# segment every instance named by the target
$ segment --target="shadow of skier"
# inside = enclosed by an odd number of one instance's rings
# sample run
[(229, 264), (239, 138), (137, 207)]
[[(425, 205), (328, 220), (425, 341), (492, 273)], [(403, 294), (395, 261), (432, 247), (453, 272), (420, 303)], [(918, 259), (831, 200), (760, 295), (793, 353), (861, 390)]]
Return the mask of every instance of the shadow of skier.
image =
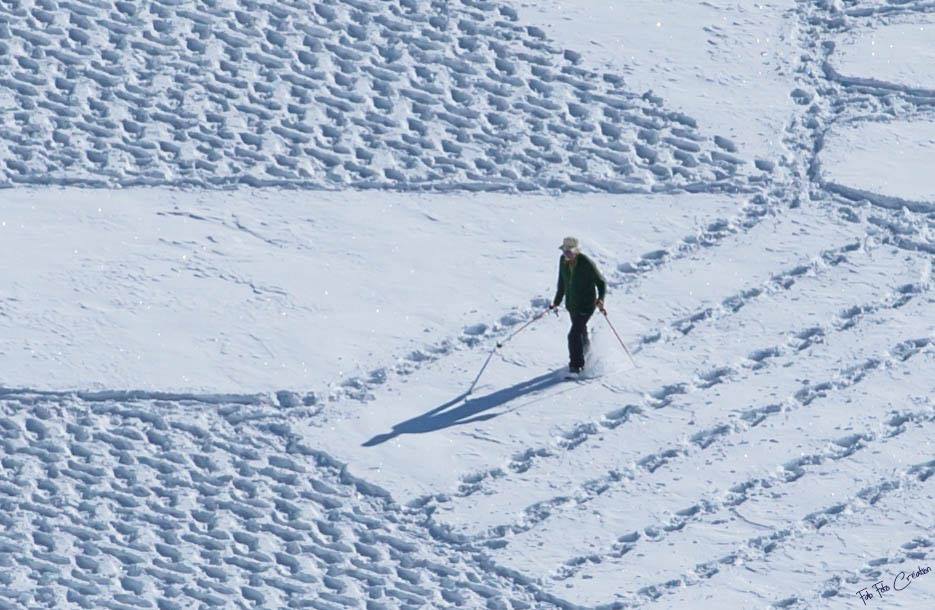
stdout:
[(519, 383), (484, 396), (468, 399), (466, 392), (437, 407), (430, 410), (423, 414), (395, 425), (391, 432), (378, 435), (365, 442), (362, 446), (369, 447), (376, 446), (403, 434), (415, 434), (431, 432), (453, 426), (486, 421), (503, 413), (485, 413), (485, 412), (523, 396), (541, 391), (560, 383), (563, 379), (559, 374), (562, 368)]

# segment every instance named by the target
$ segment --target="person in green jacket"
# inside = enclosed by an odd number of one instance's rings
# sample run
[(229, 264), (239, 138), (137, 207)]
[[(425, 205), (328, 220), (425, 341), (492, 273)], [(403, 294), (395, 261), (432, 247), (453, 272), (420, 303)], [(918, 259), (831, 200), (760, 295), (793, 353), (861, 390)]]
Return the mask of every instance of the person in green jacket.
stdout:
[(561, 245), (562, 255), (559, 262), (559, 271), (557, 289), (551, 308), (555, 310), (565, 299), (565, 306), (569, 313), (572, 325), (568, 334), (569, 368), (570, 373), (580, 373), (584, 365), (584, 354), (589, 344), (587, 324), (595, 309), (605, 313), (604, 302), (606, 281), (594, 262), (580, 251), (578, 238), (566, 237)]

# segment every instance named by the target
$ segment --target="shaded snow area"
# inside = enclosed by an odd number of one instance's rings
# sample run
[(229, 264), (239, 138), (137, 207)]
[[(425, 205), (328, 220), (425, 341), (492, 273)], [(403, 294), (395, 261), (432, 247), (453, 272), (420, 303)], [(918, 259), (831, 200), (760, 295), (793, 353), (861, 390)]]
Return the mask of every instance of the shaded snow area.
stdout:
[(333, 2), (62, 2), (50, 1), (5, 3), (0, 9), (0, 47), (4, 62), (0, 178), (8, 184), (159, 185), (275, 185), (412, 189), (531, 190), (635, 192), (651, 190), (737, 188), (733, 177), (745, 163), (699, 130), (695, 118), (667, 109), (660, 98), (626, 88), (621, 74), (577, 67), (578, 55), (553, 44), (538, 27), (519, 23), (515, 10), (504, 4), (475, 0), (453, 3), (412, 0)]
[[(182, 1), (19, 0), (0, 6), (0, 609), (404, 608), (573, 609), (929, 609), (935, 597), (935, 188), (935, 14), (931, 0), (498, 2), (485, 0)], [(545, 313), (556, 286), (560, 242), (573, 234), (607, 279), (607, 315), (593, 315), (585, 374), (567, 380), (567, 312)]]

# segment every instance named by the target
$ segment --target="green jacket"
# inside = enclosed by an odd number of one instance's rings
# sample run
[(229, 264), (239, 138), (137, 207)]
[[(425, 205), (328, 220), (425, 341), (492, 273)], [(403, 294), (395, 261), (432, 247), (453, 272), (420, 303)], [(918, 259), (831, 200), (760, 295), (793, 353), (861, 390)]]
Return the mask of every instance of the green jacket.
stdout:
[(579, 253), (576, 258), (574, 264), (570, 264), (563, 255), (560, 259), (557, 289), (553, 304), (558, 306), (564, 297), (566, 309), (572, 313), (591, 314), (595, 309), (597, 299), (604, 299), (606, 291), (606, 283), (604, 278), (593, 261), (583, 254)]

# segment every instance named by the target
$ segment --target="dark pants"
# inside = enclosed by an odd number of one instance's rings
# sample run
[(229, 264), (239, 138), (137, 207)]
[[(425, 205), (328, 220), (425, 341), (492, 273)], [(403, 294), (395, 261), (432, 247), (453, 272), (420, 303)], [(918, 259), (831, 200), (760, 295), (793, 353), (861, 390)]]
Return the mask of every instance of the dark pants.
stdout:
[(589, 343), (587, 328), (587, 323), (594, 312), (584, 313), (573, 313), (569, 312), (572, 324), (571, 328), (568, 334), (568, 347), (570, 360), (569, 367), (579, 368), (584, 366), (584, 355)]

